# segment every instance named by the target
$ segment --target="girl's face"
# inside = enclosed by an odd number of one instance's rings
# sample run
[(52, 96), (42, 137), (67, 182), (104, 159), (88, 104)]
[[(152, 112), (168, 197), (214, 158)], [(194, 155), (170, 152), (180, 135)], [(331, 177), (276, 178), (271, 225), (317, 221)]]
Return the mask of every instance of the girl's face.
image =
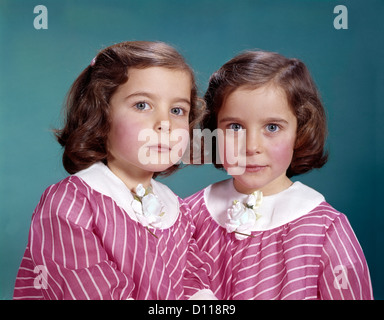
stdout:
[(159, 67), (151, 67), (143, 69), (130, 68), (128, 75), (128, 81), (119, 87), (110, 100), (110, 111), (111, 126), (108, 138), (108, 167), (132, 189), (139, 183), (148, 184), (154, 172), (163, 171), (179, 161), (188, 144), (189, 133), (189, 113), (191, 105), (191, 77), (187, 72)]
[[(289, 187), (292, 183), (285, 174), (291, 162), (296, 138), (297, 120), (288, 103), (284, 92), (274, 86), (268, 85), (254, 90), (242, 88), (237, 89), (226, 98), (218, 114), (218, 128), (224, 131), (224, 139), (219, 139), (219, 148), (224, 168), (230, 173), (236, 167), (239, 173), (233, 174), (235, 187), (239, 192), (248, 194), (260, 189), (266, 195), (277, 193)], [(239, 150), (238, 161), (228, 161), (227, 156), (222, 156), (222, 149), (227, 154), (235, 154)]]

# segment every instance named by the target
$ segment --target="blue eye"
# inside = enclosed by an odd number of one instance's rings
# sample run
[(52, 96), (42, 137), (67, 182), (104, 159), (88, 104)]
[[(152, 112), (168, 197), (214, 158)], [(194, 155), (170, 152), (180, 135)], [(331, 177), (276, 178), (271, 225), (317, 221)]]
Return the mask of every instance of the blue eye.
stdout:
[(272, 133), (276, 132), (280, 130), (280, 127), (276, 124), (268, 124), (266, 127), (266, 129), (267, 131)]
[(176, 107), (174, 108), (172, 108), (170, 112), (172, 113), (170, 114), (177, 115), (184, 115), (184, 110), (182, 108)]
[(150, 107), (148, 103), (144, 102), (140, 102), (135, 104), (135, 108), (142, 111), (145, 110), (149, 109)]
[(238, 131), (243, 129), (243, 128), (240, 124), (236, 123), (233, 123), (229, 125), (229, 128), (235, 131)]

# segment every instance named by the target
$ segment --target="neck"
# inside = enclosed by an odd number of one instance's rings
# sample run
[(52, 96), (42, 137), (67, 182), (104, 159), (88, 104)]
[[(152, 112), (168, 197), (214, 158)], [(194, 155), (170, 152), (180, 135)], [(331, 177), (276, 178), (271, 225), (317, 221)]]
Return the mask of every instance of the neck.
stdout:
[(262, 188), (261, 187), (261, 191), (263, 192), (263, 195), (267, 196), (279, 193), (289, 188), (293, 183), (290, 179), (286, 177), (286, 178), (279, 182), (278, 184), (274, 185), (268, 185)]
[(122, 167), (118, 166), (112, 161), (108, 161), (107, 165), (112, 172), (119, 178), (120, 178), (130, 191), (134, 192), (138, 184), (142, 184), (144, 188), (147, 188), (150, 184), (154, 173), (152, 172), (143, 170), (139, 168)]
[(251, 186), (247, 186), (243, 184), (236, 180), (235, 176), (233, 182), (235, 188), (237, 192), (245, 194), (251, 194), (256, 191), (261, 191), (265, 197), (266, 196), (276, 194), (290, 187), (293, 183), (289, 178), (285, 176), (282, 176), (277, 179), (265, 185), (255, 188)]

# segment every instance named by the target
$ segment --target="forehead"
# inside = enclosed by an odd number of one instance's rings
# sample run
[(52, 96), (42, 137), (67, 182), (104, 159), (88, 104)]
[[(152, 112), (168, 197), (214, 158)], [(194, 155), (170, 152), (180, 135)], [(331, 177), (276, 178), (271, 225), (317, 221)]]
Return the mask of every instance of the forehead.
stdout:
[(155, 67), (137, 68), (132, 67), (128, 69), (128, 78), (127, 82), (134, 83), (140, 83), (140, 80), (144, 80), (146, 83), (151, 82), (160, 84), (166, 80), (178, 80), (182, 79), (183, 80), (192, 81), (192, 77), (191, 73), (187, 70), (183, 69), (178, 69), (163, 67), (159, 67)]
[(192, 88), (192, 79), (190, 73), (185, 70), (165, 68), (166, 67), (149, 67), (147, 68), (130, 68), (128, 71), (128, 77), (127, 81), (119, 86), (115, 92), (115, 96), (124, 95), (141, 92), (148, 92), (159, 95), (173, 96), (175, 95), (190, 96)]
[(227, 95), (223, 101), (219, 113), (238, 113), (245, 112), (250, 115), (255, 112), (284, 114), (285, 113), (293, 113), (288, 103), (285, 92), (279, 87), (272, 85), (266, 85), (257, 88), (241, 87), (234, 90)]

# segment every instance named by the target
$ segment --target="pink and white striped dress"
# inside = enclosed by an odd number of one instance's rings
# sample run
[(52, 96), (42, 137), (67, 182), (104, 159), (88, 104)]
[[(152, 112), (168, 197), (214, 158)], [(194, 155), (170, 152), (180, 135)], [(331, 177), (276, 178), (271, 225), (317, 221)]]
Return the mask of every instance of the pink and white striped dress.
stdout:
[(165, 207), (165, 222), (162, 228), (150, 229), (153, 235), (139, 223), (131, 207), (132, 195), (122, 182), (103, 163), (97, 163), (89, 168), (69, 177), (50, 187), (45, 191), (33, 214), (28, 244), (17, 276), (13, 299), (183, 299), (197, 292), (207, 291), (209, 284), (208, 274), (210, 270), (191, 236), (194, 230), (190, 211), (187, 205), (163, 184), (152, 180), (153, 191), (160, 199)]
[(235, 200), (244, 201), (247, 196), (236, 191), (233, 185), (233, 179), (228, 179), (209, 186), (186, 199), (191, 209), (196, 229), (195, 237), (199, 248), (208, 252), (214, 260), (213, 278), (211, 288), (218, 299), (373, 299), (372, 290), (368, 268), (363, 252), (353, 231), (346, 217), (329, 205), (321, 194), (299, 182), (295, 182), (292, 186), (278, 194), (264, 197), (258, 211), (261, 215), (251, 232), (252, 236), (239, 241), (234, 234), (226, 232), (227, 210)]

